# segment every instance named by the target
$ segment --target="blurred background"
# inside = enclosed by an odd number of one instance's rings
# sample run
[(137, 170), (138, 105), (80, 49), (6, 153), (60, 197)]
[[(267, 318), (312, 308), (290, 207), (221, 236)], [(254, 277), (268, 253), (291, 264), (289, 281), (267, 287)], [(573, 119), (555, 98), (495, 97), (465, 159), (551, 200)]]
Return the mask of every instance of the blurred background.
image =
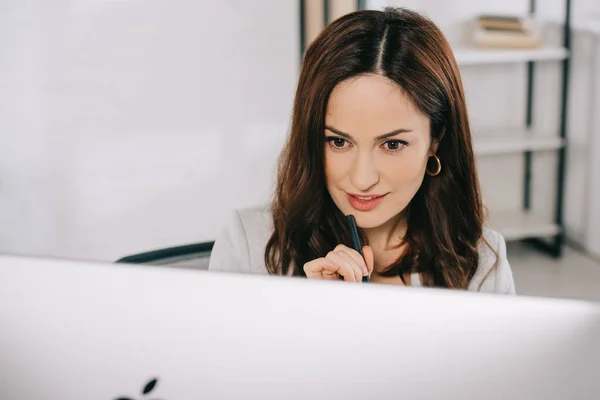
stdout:
[(452, 44), (465, 86), (480, 174), (491, 226), (505, 235), (519, 294), (600, 300), (600, 73), (600, 2), (593, 0), (453, 0), (358, 1), (350, 0), (169, 0), (0, 0), (0, 253), (112, 262), (125, 256), (178, 246), (213, 242), (230, 210), (263, 204), (270, 200), (277, 158), (287, 132), (302, 53), (327, 22), (359, 8), (380, 9), (387, 6), (402, 6), (426, 13), (440, 26)]

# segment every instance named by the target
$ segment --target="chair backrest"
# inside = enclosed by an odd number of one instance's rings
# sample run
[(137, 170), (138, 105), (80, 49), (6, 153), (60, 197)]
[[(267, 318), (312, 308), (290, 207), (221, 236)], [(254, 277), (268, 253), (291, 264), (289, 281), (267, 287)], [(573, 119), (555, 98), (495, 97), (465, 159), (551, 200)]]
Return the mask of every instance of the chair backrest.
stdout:
[(167, 266), (179, 268), (208, 270), (209, 261), (214, 242), (199, 243), (156, 250), (124, 257), (115, 262), (119, 263), (138, 264)]

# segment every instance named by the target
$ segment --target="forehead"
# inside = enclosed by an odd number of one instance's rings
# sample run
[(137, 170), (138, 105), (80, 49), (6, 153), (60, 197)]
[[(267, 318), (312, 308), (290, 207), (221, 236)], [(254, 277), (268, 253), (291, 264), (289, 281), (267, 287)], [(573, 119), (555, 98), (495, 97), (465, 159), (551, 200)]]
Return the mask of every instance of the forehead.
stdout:
[(413, 104), (397, 84), (384, 76), (369, 74), (352, 78), (342, 82), (335, 87), (330, 96), (327, 107), (326, 122), (341, 130), (345, 129), (360, 132), (369, 131), (376, 134), (402, 128), (416, 129), (428, 120)]

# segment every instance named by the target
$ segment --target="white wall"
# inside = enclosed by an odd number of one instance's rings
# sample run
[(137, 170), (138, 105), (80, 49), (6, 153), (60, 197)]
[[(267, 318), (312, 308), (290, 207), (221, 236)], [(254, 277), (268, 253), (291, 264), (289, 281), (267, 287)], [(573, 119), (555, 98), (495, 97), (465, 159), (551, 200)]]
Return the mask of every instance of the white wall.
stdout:
[(596, 38), (592, 33), (576, 29), (573, 35), (573, 56), (571, 64), (571, 76), (569, 114), (569, 146), (567, 152), (568, 165), (565, 186), (565, 222), (568, 235), (571, 240), (582, 245), (586, 243), (588, 232), (588, 222), (590, 218), (590, 211), (589, 194), (592, 187), (590, 183), (590, 159), (592, 120), (592, 115), (597, 108), (594, 104), (594, 92), (592, 83), (595, 75), (594, 57)]
[(595, 73), (592, 80), (593, 90), (592, 104), (590, 108), (595, 111), (591, 115), (590, 144), (590, 151), (588, 155), (590, 161), (588, 170), (590, 174), (589, 183), (590, 190), (587, 203), (589, 212), (588, 227), (585, 246), (591, 253), (600, 259), (600, 113), (598, 112), (600, 109), (600, 19), (594, 31), (595, 40), (594, 59), (593, 64)]
[(299, 61), (297, 4), (278, 0), (247, 1), (143, 0), (2, 0), (0, 6), (0, 252), (102, 260), (112, 260), (131, 253), (168, 246), (213, 239), (230, 208), (255, 205), (268, 200), (275, 161), (287, 132)]
[(570, 143), (568, 150), (568, 165), (566, 185), (566, 208), (565, 219), (569, 238), (600, 259), (600, 115), (598, 111), (600, 107), (600, 17), (595, 25), (576, 28), (574, 35), (574, 55), (572, 65), (572, 98), (569, 105), (570, 121), (569, 127)]

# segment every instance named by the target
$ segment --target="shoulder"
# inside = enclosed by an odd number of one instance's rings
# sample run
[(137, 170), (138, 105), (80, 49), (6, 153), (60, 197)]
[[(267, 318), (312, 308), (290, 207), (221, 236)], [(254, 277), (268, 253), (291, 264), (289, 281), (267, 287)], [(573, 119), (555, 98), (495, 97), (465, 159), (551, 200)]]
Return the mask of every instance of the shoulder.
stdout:
[(488, 228), (484, 228), (482, 237), (478, 245), (478, 249), (479, 259), (478, 268), (469, 286), (469, 290), (497, 293), (510, 294), (515, 294), (515, 288), (513, 274), (508, 260), (505, 239), (501, 234)]
[(272, 223), (270, 207), (266, 205), (236, 210), (235, 211), (240, 222), (245, 231), (252, 233), (261, 233), (265, 231), (270, 231), (272, 228)]
[(266, 273), (266, 268), (264, 264), (264, 251), (272, 230), (271, 214), (269, 206), (256, 206), (258, 207), (232, 210), (226, 217), (223, 225), (216, 239), (210, 259), (209, 269), (215, 271), (226, 271), (256, 273)]
[(258, 206), (252, 208), (238, 209), (232, 210), (227, 216), (223, 227), (223, 231), (227, 232), (234, 236), (237, 239), (244, 239), (250, 241), (257, 235), (262, 236), (270, 232), (272, 226), (270, 210), (268, 206)]

